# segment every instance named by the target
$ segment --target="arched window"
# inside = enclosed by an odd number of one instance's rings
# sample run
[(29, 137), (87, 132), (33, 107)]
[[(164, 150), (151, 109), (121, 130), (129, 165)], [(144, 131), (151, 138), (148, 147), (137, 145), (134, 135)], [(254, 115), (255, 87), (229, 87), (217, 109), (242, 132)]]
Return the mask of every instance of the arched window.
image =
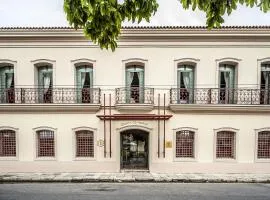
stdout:
[(261, 71), (260, 73), (261, 77), (260, 90), (261, 88), (260, 97), (260, 104), (270, 104), (270, 62), (265, 62), (261, 64)]
[(270, 159), (270, 131), (260, 131), (259, 133), (258, 131), (257, 142), (257, 159)]
[(127, 103), (143, 103), (144, 101), (144, 82), (145, 76), (144, 69), (144, 65), (140, 63), (128, 63), (126, 66), (126, 97)]
[(77, 102), (80, 103), (91, 103), (93, 99), (91, 93), (91, 91), (93, 87), (93, 66), (94, 65), (86, 63), (88, 64), (77, 64), (76, 67), (76, 79), (77, 97)]
[(90, 157), (94, 157), (94, 135), (93, 131), (87, 130), (77, 130), (79, 131), (75, 131), (76, 145), (75, 152), (75, 156), (78, 157), (83, 157), (85, 158)]
[(176, 145), (175, 150), (176, 154), (176, 158), (195, 158), (195, 133), (194, 131), (186, 130), (176, 131)]
[(50, 65), (42, 65), (38, 67), (38, 80), (39, 96), (40, 97), (39, 100), (40, 103), (52, 103), (53, 101), (53, 87), (53, 75), (52, 66)]
[(195, 63), (186, 63), (188, 64), (183, 63), (179, 63), (177, 67), (177, 81), (178, 93), (178, 97), (179, 103), (193, 103), (194, 101), (194, 91), (195, 73)]
[(36, 142), (37, 148), (36, 146), (37, 151), (36, 156), (39, 157), (55, 157), (55, 136), (54, 131), (50, 130), (48, 130), (42, 129), (44, 130), (40, 130), (36, 131)]
[(235, 159), (236, 157), (236, 133), (232, 131), (227, 131), (223, 130), (225, 131), (220, 131), (216, 133), (216, 159)]
[(2, 130), (0, 130), (0, 157), (16, 157), (16, 132), (14, 130), (4, 129)]
[(6, 63), (1, 63), (0, 66), (0, 102), (3, 103), (15, 103), (15, 91), (14, 86), (15, 88), (14, 77), (14, 67), (12, 64)]

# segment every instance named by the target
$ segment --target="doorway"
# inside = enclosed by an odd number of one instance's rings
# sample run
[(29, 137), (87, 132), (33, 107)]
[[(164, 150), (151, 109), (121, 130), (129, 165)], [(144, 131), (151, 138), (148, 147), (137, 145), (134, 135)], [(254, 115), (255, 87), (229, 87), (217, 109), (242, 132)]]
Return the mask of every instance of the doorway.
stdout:
[(136, 129), (133, 129), (121, 132), (120, 137), (120, 165), (121, 169), (148, 169), (149, 161), (149, 134), (148, 132)]

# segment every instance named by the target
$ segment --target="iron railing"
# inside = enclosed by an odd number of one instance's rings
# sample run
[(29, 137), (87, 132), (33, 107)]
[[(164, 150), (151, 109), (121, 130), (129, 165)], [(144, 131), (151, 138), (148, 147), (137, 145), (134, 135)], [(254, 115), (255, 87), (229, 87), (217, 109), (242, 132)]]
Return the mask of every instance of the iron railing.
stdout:
[(251, 104), (264, 105), (270, 105), (270, 90), (260, 89), (254, 89), (240, 88), (236, 89), (220, 88), (189, 88), (191, 89), (183, 88), (172, 88), (170, 91), (170, 103), (173, 104), (240, 104), (247, 105)]
[(121, 88), (116, 88), (116, 104), (153, 104), (154, 102), (154, 88), (136, 87), (123, 87)]
[(45, 103), (52, 104), (100, 104), (101, 92), (99, 88), (46, 88), (48, 89), (42, 88), (10, 88), (6, 89), (0, 88), (0, 103), (5, 104), (41, 104)]

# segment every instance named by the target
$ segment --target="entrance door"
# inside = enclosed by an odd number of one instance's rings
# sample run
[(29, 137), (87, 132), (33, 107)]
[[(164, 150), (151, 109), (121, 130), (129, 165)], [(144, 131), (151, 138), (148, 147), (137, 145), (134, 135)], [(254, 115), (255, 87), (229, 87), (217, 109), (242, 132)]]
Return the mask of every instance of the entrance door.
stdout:
[(143, 130), (131, 129), (133, 130), (128, 130), (121, 133), (121, 150), (120, 154), (121, 156), (121, 169), (148, 169), (148, 140), (149, 136), (148, 132), (142, 131)]

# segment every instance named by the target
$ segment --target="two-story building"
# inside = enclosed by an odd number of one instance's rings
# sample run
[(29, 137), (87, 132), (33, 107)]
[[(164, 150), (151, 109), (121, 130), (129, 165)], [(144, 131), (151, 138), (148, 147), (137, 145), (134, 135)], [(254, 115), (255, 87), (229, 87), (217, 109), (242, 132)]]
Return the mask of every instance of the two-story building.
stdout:
[(0, 172), (118, 172), (122, 170), (148, 170), (152, 172), (189, 173), (270, 173), (270, 26), (255, 26), (253, 27), (225, 27), (209, 31), (204, 27), (124, 27), (115, 52), (103, 50), (86, 39), (81, 31), (66, 27), (0, 28)]

